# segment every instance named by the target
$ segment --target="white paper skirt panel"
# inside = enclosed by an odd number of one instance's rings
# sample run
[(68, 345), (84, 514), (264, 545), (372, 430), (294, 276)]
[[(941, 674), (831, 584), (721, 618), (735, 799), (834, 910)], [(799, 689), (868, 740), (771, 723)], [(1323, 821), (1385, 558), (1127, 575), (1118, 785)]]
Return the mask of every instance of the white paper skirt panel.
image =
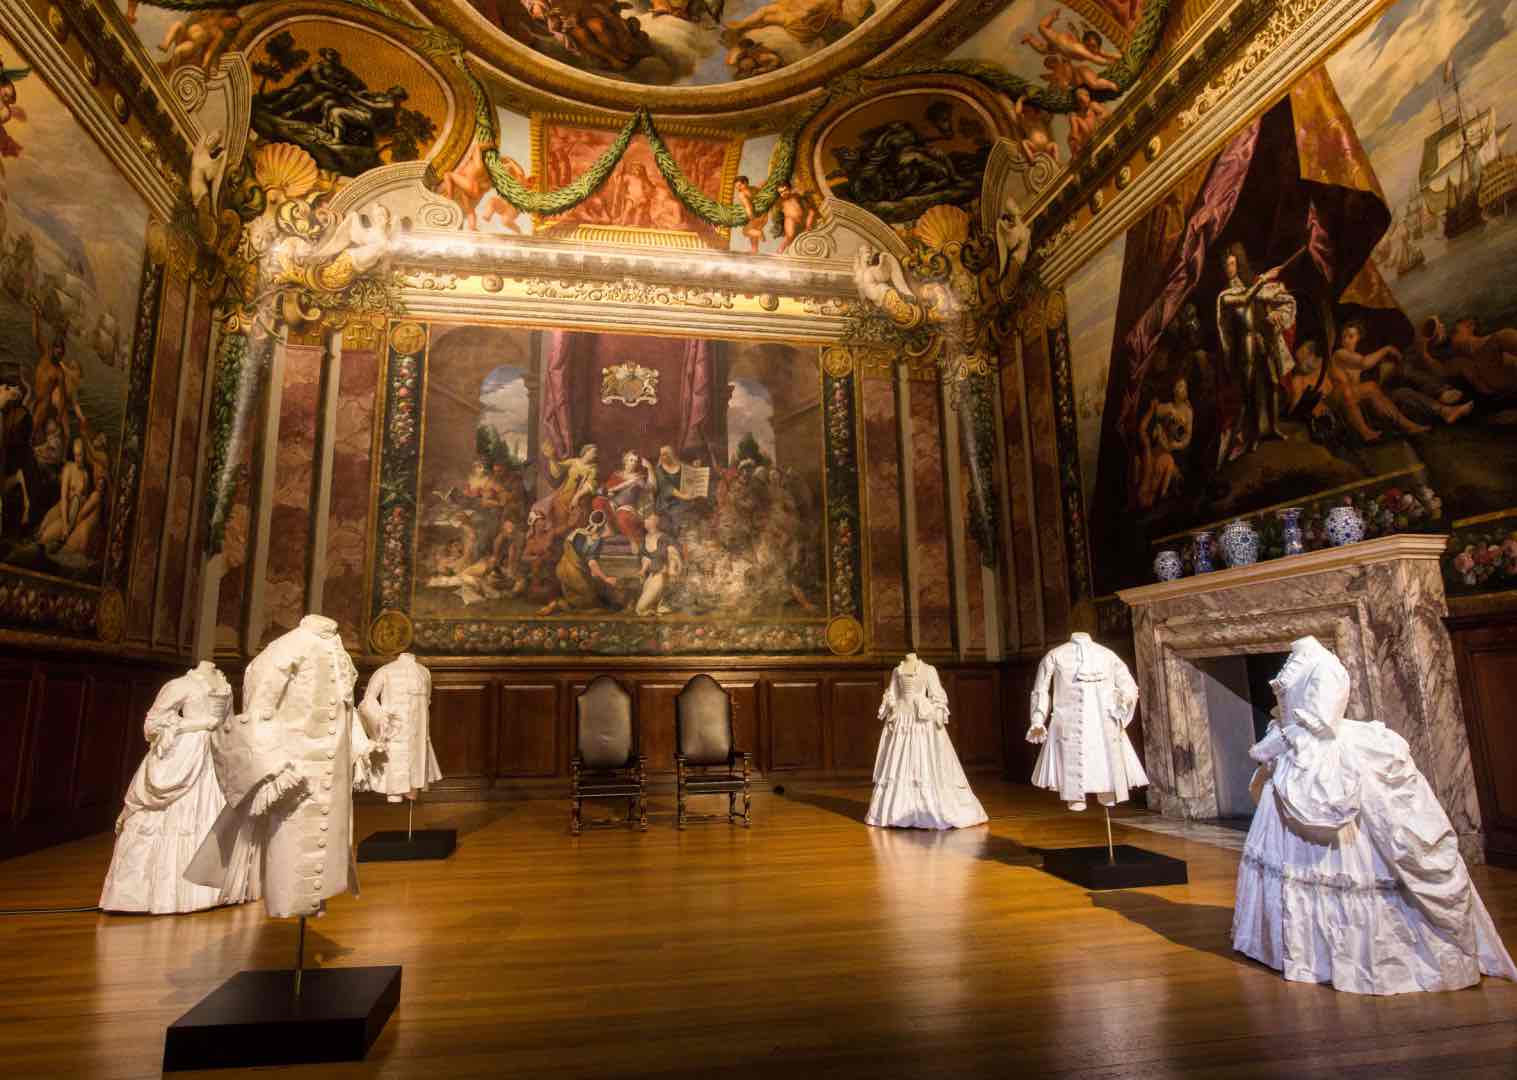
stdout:
[(205, 767), (189, 791), (161, 811), (141, 810), (129, 816), (117, 838), (99, 904), (106, 911), (164, 914), (189, 912), (210, 908), (220, 903), (219, 890), (191, 883), (182, 876), (225, 804), (213, 768)]
[[(1099, 716), (1093, 706), (1084, 710), (1077, 737), (1065, 737), (1067, 718), (1054, 719), (1036, 762), (1032, 778), (1035, 787), (1057, 792), (1067, 800), (1081, 800), (1088, 794), (1114, 791), (1116, 786), (1110, 765), (1103, 724), (1110, 723)], [(1148, 778), (1125, 729), (1117, 737), (1126, 773), (1126, 785), (1129, 789), (1148, 785)]]
[(945, 730), (932, 721), (903, 721), (885, 728), (877, 756), (874, 787), (866, 821), (868, 825), (934, 829), (961, 828), (981, 824), (989, 820), (981, 804), (973, 793), (951, 741)]
[(1330, 984), (1340, 991), (1378, 995), (1459, 989), (1479, 982), (1482, 966), (1494, 975), (1504, 952), (1488, 915), (1475, 897), (1475, 909), (1484, 925), (1476, 930), (1481, 956), (1470, 955), (1405, 899), (1394, 875), (1357, 824), (1344, 828), (1333, 843), (1316, 843), (1292, 831), (1278, 809), (1272, 785), (1266, 784), (1246, 842), (1238, 877), (1233, 930), (1233, 948), (1279, 971), (1289, 980)]

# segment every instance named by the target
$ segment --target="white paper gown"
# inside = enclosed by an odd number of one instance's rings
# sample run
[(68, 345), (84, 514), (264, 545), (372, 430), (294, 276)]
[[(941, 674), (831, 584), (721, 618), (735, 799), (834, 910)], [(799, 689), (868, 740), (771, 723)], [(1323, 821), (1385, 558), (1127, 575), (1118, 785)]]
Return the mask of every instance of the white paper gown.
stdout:
[(249, 862), (261, 874), (267, 911), (273, 917), (319, 914), (326, 898), (359, 888), (351, 846), (352, 754), (368, 752), (368, 742), (357, 719), (353, 701), (356, 672), (331, 619), (307, 614), (296, 628), (274, 640), (249, 664), (244, 677), (244, 712), (224, 722), (211, 738), (216, 769), (228, 804), (193, 862), (188, 876), (202, 884), (225, 886)]
[(946, 730), (949, 717), (947, 697), (935, 668), (919, 659), (913, 665), (904, 660), (894, 671), (878, 712), (884, 723), (874, 771), (874, 787), (866, 821), (868, 825), (940, 829), (961, 828), (985, 823), (989, 818), (973, 793)]
[(419, 663), (411, 653), (402, 653), (393, 661), (379, 668), (370, 679), (360, 708), (368, 733), (384, 750), (372, 759), (355, 758), (354, 789), (384, 793), (393, 801), (427, 787), (442, 777), (429, 735), (429, 716), (431, 693), (431, 677), (427, 668)]
[(1291, 657), (1274, 681), (1281, 716), (1249, 754), (1262, 763), (1259, 803), (1248, 835), (1238, 877), (1233, 934), (1234, 948), (1276, 969), (1289, 980), (1332, 984), (1337, 990), (1373, 994), (1460, 989), (1478, 982), (1482, 973), (1517, 979), (1517, 973), (1470, 879), (1451, 824), (1401, 738), (1382, 724), (1344, 719), (1350, 691), (1349, 675), (1335, 656), (1312, 637), (1294, 642)]
[(232, 698), (230, 683), (209, 663), (164, 684), (145, 717), (144, 731), (149, 747), (126, 792), (125, 805), (117, 821), (117, 839), (101, 895), (100, 908), (116, 912), (184, 913), (257, 898), (256, 888), (224, 896), (221, 890), (191, 883), (182, 876), (225, 804), (212, 763), (210, 732), (230, 714)]
[(1056, 792), (1067, 802), (1085, 801), (1087, 793), (1111, 793), (1115, 802), (1126, 802), (1133, 788), (1148, 785), (1148, 778), (1125, 730), (1135, 712), (1139, 691), (1125, 663), (1112, 651), (1094, 642), (1086, 633), (1075, 632), (1069, 641), (1052, 649), (1038, 665), (1031, 697), (1032, 728), (1047, 727), (1047, 736), (1034, 768), (1033, 785)]

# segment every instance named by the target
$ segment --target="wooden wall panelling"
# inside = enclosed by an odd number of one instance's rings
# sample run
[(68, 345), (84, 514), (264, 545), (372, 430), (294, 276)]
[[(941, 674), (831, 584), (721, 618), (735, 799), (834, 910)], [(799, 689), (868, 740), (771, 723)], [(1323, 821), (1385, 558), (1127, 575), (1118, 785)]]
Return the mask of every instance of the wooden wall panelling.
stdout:
[(72, 803), (74, 811), (104, 811), (114, 817), (124, 792), (120, 781), (132, 722), (130, 714), (132, 699), (131, 681), (123, 673), (91, 678), (88, 708), (85, 714), (78, 755), (77, 782)]
[(20, 799), (24, 776), (23, 763), (27, 757), (27, 743), (35, 710), (33, 670), (30, 665), (8, 665), (0, 669), (0, 829), (13, 827), (21, 812)]
[(997, 675), (993, 669), (950, 671), (947, 688), (952, 716), (949, 731), (962, 764), (966, 768), (998, 766), (1001, 759), (1001, 726), (997, 705)]
[(35, 731), (28, 754), (30, 768), (21, 820), (24, 825), (46, 825), (50, 820), (71, 810), (74, 795), (79, 744), (88, 699), (89, 679), (83, 668), (60, 666), (42, 674), (39, 706), (35, 715)]
[(1030, 696), (1039, 656), (1025, 656), (1007, 662), (1001, 669), (999, 726), (1002, 748), (1002, 775), (1010, 781), (1024, 783), (1029, 783), (1040, 747), (1026, 741), (1025, 737), (1030, 721)]
[(635, 721), (638, 727), (638, 751), (647, 758), (647, 767), (650, 773), (674, 772), (675, 732), (675, 698), (684, 685), (684, 681), (660, 681), (638, 682), (629, 687), (634, 695)]
[(752, 754), (754, 769), (761, 772), (766, 768), (765, 756), (761, 751), (759, 739), (759, 683), (757, 679), (737, 680), (718, 679), (732, 698), (734, 743), (737, 750)]
[(430, 733), (444, 778), (437, 787), (482, 787), (493, 776), (497, 754), (494, 746), (496, 696), (492, 682), (485, 678), (444, 675), (434, 675), (430, 727)]
[(1517, 613), (1494, 618), (1473, 616), (1448, 619), (1483, 824), (1486, 832), (1486, 856), (1495, 865), (1517, 867), (1517, 718), (1511, 704), (1517, 697)]
[(500, 684), (500, 704), (494, 776), (500, 778), (552, 777), (561, 774), (561, 750), (563, 726), (561, 722), (560, 685), (556, 680), (544, 679), (527, 682), (508, 681)]
[(775, 771), (825, 768), (824, 739), (825, 722), (823, 685), (821, 679), (796, 676), (777, 676), (768, 681), (769, 744), (768, 751), (769, 768)]
[(862, 673), (857, 676), (837, 676), (830, 679), (830, 705), (831, 753), (828, 767), (839, 771), (872, 770), (877, 755), (881, 728), (878, 712), (889, 674)]

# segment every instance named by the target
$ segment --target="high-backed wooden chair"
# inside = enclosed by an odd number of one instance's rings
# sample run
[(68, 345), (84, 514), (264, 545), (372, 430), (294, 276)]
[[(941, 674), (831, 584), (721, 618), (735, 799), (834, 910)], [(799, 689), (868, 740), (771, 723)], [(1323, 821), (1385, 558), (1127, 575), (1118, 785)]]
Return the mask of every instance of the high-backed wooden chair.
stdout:
[[(729, 807), (727, 817), (729, 824), (741, 820), (745, 827), (751, 826), (751, 754), (740, 751), (734, 746), (732, 701), (727, 691), (709, 675), (701, 674), (691, 678), (676, 697), (676, 768), (678, 827), (683, 829), (689, 817), (686, 808), (687, 795), (727, 794)], [(739, 793), (743, 799), (742, 815), (737, 814), (736, 799)], [(717, 815), (701, 815), (711, 819)]]
[(626, 800), (627, 806), (626, 822), (646, 831), (646, 759), (638, 754), (631, 695), (617, 680), (606, 674), (594, 677), (575, 700), (575, 747), (571, 762), (571, 834), (579, 835), (582, 828), (582, 804), (585, 799)]

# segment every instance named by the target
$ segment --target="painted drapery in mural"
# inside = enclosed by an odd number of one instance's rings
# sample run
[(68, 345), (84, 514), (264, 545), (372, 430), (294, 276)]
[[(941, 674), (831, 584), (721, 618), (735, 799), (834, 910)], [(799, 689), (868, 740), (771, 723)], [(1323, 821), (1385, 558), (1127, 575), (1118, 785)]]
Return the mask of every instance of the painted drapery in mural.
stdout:
[[(1125, 237), (1120, 293), (1069, 296), (1071, 308), (1108, 306), (1116, 311), (1098, 449), (1085, 444), (1095, 425), (1084, 423), (1079, 457), (1098, 461), (1096, 478), (1087, 477), (1097, 593), (1147, 580), (1157, 546), (1185, 548), (1189, 531), (1254, 513), (1269, 555), (1278, 551), (1277, 506), (1304, 505), (1308, 545), (1325, 543), (1320, 518), (1331, 505), (1351, 501), (1366, 515), (1370, 535), (1433, 529), (1454, 531), (1445, 577), (1452, 594), (1517, 582), (1517, 472), (1511, 435), (1517, 397), (1517, 319), (1500, 270), (1517, 242), (1506, 210), (1517, 185), (1491, 95), (1506, 83), (1513, 43), (1490, 27), (1485, 4), (1462, 14), (1408, 0), (1293, 87), (1287, 98), (1233, 138), (1214, 159), (1182, 181)], [(1090, 348), (1072, 358), (1075, 383), (1099, 384), (1106, 358)], [(1435, 59), (1428, 41), (1461, 43)]]
[(852, 375), (824, 396), (816, 348), (599, 333), (405, 323), (393, 332), (379, 488), (380, 523), (370, 617), (401, 610), (414, 622), (417, 649), (435, 653), (515, 652), (628, 654), (709, 651), (822, 652), (830, 617), (863, 615)]

